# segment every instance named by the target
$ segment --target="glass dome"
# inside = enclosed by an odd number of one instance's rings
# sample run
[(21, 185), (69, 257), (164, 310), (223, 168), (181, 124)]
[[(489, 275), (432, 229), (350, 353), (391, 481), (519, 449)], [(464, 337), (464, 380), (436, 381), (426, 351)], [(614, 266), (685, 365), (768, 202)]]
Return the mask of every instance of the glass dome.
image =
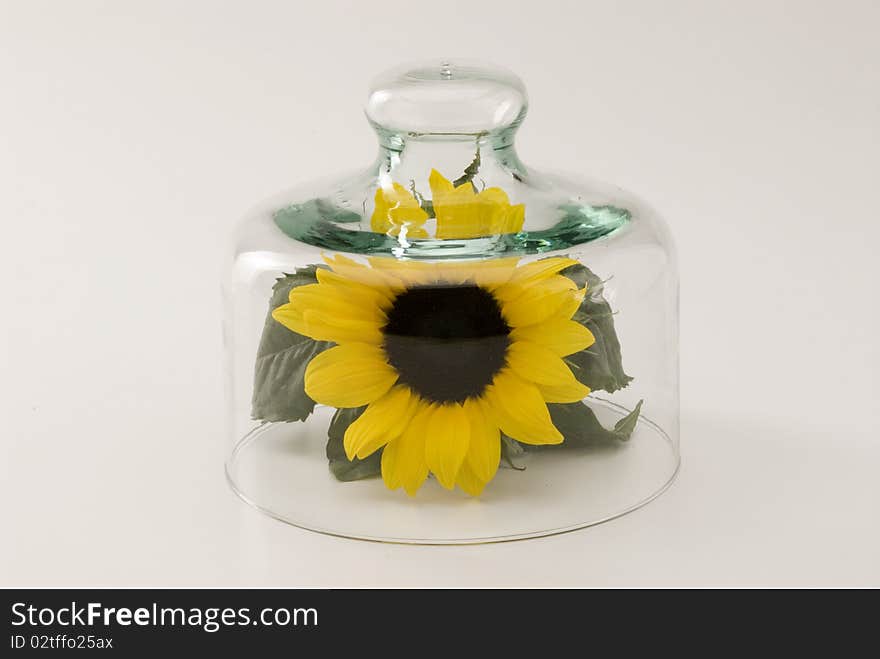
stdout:
[(678, 469), (678, 285), (674, 252), (667, 228), (654, 211), (632, 195), (602, 183), (538, 172), (519, 161), (513, 137), (527, 110), (523, 82), (506, 70), (467, 62), (443, 61), (407, 66), (380, 76), (371, 88), (365, 111), (380, 140), (378, 157), (366, 170), (299, 186), (259, 206), (238, 226), (224, 284), (230, 445), (226, 468), (229, 483), (242, 499), (268, 515), (303, 528), (348, 537), (407, 543), (473, 543), (519, 539), (568, 531), (611, 519), (649, 502), (668, 486)]

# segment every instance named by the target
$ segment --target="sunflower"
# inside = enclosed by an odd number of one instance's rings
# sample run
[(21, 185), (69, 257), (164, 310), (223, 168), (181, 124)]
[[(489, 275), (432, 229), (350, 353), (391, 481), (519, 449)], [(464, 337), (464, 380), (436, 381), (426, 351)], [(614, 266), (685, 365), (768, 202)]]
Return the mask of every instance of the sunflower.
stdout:
[(310, 360), (305, 373), (305, 392), (316, 402), (338, 408), (366, 408), (346, 430), (343, 443), (348, 459), (364, 458), (381, 449), (381, 472), (386, 486), (414, 495), (431, 472), (444, 488), (458, 487), (477, 496), (494, 476), (499, 466), (501, 433), (525, 444), (559, 444), (564, 438), (552, 422), (546, 403), (580, 402), (591, 390), (576, 379), (562, 358), (585, 349), (595, 342), (590, 330), (571, 319), (586, 293), (560, 271), (578, 262), (562, 256), (522, 263), (516, 257), (479, 262), (431, 263), (375, 257), (363, 263), (338, 255), (325, 258), (327, 266), (316, 269), (317, 283), (293, 288), (288, 303), (273, 310), (273, 318), (289, 329), (319, 341), (336, 343)]
[[(511, 205), (506, 193), (499, 187), (486, 188), (478, 192), (469, 180), (456, 186), (436, 170), (432, 170), (429, 177), (429, 184), (432, 195), (432, 206), (436, 223), (435, 237), (439, 239), (465, 239), (521, 231), (524, 221), (524, 204)], [(393, 236), (403, 235), (410, 238), (428, 238), (428, 232), (424, 225), (430, 217), (415, 196), (399, 183), (394, 182), (389, 185), (378, 188), (375, 195), (371, 226), (373, 231)]]

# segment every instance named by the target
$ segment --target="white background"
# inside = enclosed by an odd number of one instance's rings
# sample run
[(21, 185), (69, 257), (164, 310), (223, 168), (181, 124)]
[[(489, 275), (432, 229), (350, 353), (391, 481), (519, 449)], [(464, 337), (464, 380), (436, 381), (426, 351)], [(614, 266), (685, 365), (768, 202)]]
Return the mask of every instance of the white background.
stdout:
[[(1, 585), (880, 585), (880, 341), (878, 184), (880, 180), (880, 5), (876, 2), (512, 2), (357, 2), (1, 1), (0, 6), (0, 309), (3, 337), (0, 367)], [(671, 491), (635, 514), (585, 531), (536, 541), (460, 548), (387, 546), (318, 536), (263, 518), (238, 501), (224, 483), (219, 281), (229, 228), (253, 203), (293, 183), (370, 162), (376, 146), (359, 107), (371, 76), (401, 61), (445, 55), (494, 60), (519, 72), (533, 99), (518, 145), (525, 162), (597, 176), (638, 192), (666, 216), (677, 240), (682, 274), (682, 473)]]

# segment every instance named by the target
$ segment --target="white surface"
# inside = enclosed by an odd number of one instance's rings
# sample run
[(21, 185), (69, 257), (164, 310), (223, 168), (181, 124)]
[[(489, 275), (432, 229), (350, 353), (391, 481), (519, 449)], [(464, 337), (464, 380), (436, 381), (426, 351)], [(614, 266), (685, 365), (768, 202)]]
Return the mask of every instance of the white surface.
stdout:
[[(0, 214), (2, 218), (0, 411), (2, 420), (0, 585), (880, 585), (880, 471), (877, 184), (880, 177), (879, 5), (874, 2), (749, 2), (501, 3), (419, 3), (16, 2), (0, 1)], [(522, 74), (533, 102), (518, 144), (526, 162), (597, 175), (639, 192), (667, 216), (678, 241), (682, 279), (683, 469), (676, 484), (660, 499), (634, 514), (589, 530), (542, 540), (463, 548), (387, 546), (318, 536), (261, 517), (238, 501), (223, 481), (222, 385), (220, 375), (219, 272), (229, 226), (254, 202), (301, 179), (369, 161), (374, 140), (358, 108), (371, 75), (402, 60), (446, 53), (497, 60)]]
[[(659, 427), (642, 414), (626, 446), (550, 452), (520, 456), (521, 472), (502, 465), (492, 481), (492, 487), (477, 498), (444, 489), (434, 478), (422, 485), (415, 500), (380, 486), (372, 479), (349, 483), (343, 489), (325, 467), (328, 428), (335, 409), (321, 406), (302, 424), (266, 424), (249, 433), (236, 448), (226, 467), (229, 481), (243, 499), (276, 518), (303, 527), (346, 537), (420, 544), (468, 544), (553, 534), (594, 524), (626, 512), (654, 498), (669, 485), (679, 463), (669, 439)], [(591, 407), (605, 427), (614, 427), (630, 410), (591, 398)]]

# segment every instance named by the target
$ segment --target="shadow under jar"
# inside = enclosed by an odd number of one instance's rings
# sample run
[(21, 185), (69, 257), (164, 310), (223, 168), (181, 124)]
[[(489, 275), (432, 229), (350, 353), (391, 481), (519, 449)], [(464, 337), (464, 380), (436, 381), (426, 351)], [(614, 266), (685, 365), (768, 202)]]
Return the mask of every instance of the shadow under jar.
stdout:
[(645, 203), (611, 185), (536, 172), (518, 160), (513, 137), (527, 110), (526, 92), (519, 78), (500, 68), (448, 60), (412, 65), (381, 75), (372, 86), (365, 111), (381, 142), (376, 162), (355, 174), (299, 186), (259, 206), (238, 226), (224, 284), (230, 447), (226, 468), (229, 483), (243, 500), (278, 520), (323, 533), (388, 542), (455, 544), (523, 539), (577, 529), (616, 517), (649, 502), (668, 486), (678, 469), (678, 286), (674, 250), (665, 224)]

